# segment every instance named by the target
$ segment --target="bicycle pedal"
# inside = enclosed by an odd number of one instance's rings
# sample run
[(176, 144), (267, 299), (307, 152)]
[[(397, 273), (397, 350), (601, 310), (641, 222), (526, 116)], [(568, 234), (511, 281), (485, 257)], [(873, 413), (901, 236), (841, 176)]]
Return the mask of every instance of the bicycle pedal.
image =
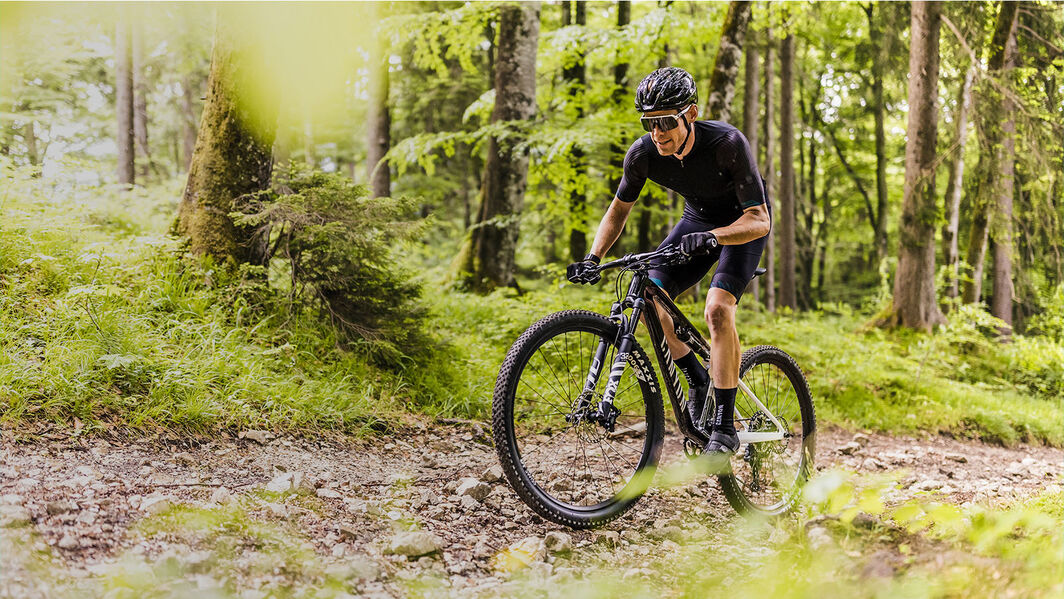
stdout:
[(686, 437), (683, 442), (683, 450), (686, 457), (691, 460), (695, 459), (701, 455), (703, 448), (697, 443)]

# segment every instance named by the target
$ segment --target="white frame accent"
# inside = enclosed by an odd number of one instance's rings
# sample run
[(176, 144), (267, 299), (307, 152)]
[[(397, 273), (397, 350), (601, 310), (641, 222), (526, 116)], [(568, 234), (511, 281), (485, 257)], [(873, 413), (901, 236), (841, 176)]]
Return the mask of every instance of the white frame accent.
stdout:
[[(783, 426), (778, 420), (741, 379), (738, 382), (739, 389), (753, 401), (759, 409), (765, 413), (769, 419), (776, 427), (776, 431), (762, 431), (756, 432), (738, 431), (737, 435), (740, 443), (756, 443), (783, 440), (785, 432)], [(738, 418), (745, 418), (736, 406), (735, 413)]]

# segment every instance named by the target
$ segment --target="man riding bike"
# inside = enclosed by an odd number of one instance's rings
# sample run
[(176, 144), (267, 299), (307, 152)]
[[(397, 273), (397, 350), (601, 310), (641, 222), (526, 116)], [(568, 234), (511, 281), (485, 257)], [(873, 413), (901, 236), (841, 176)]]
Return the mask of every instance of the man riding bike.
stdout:
[[(719, 260), (706, 297), (704, 316), (711, 334), (712, 376), (716, 410), (707, 423), (713, 427), (704, 452), (712, 468), (721, 468), (740, 445), (734, 424), (734, 407), (739, 376), (740, 345), (735, 323), (736, 306), (759, 263), (771, 225), (770, 207), (755, 157), (745, 136), (732, 125), (717, 121), (698, 121), (698, 95), (693, 77), (683, 69), (668, 66), (648, 74), (636, 88), (635, 105), (647, 134), (633, 143), (625, 156), (621, 183), (598, 228), (590, 253), (581, 261), (570, 265), (566, 274), (571, 282), (593, 284), (599, 280), (596, 265), (618, 238), (647, 178), (678, 193), (686, 199), (682, 218), (658, 248), (679, 244), (681, 251), (693, 257), (689, 263), (650, 270), (651, 279), (672, 298), (699, 282)], [(689, 346), (678, 340), (670, 317), (659, 305), (658, 310), (670, 353), (689, 383), (688, 410), (694, 423), (699, 421), (710, 390), (709, 374)]]

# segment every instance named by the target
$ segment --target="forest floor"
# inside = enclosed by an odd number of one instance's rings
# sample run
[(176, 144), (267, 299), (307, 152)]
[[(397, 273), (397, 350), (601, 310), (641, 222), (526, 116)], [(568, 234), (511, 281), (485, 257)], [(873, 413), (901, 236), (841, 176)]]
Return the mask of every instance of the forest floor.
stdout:
[[(499, 554), (518, 542), (535, 563), (524, 573), (548, 582), (581, 577), (582, 564), (616, 555), (643, 556), (674, 550), (691, 535), (706, 535), (720, 547), (729, 547), (736, 517), (713, 479), (663, 489), (655, 487), (628, 513), (599, 531), (568, 531), (534, 516), (501, 478), (487, 423), (415, 420), (400, 433), (361, 440), (288, 438), (255, 431), (211, 439), (146, 438), (125, 440), (47, 435), (15, 442), (6, 431), (0, 447), (0, 551), (5, 563), (0, 575), (0, 597), (36, 597), (101, 593), (118, 588), (185, 588), (219, 596), (264, 597), (309, 586), (315, 595), (405, 596), (431, 590), (460, 596), (506, 594), (514, 590), (510, 575), (501, 571)], [(922, 492), (955, 504), (1005, 505), (1059, 486), (1064, 466), (1060, 449), (1024, 445), (1008, 448), (940, 437), (921, 439), (827, 428), (817, 437), (817, 469), (837, 467), (862, 473), (896, 472), (895, 499)], [(667, 434), (662, 464), (685, 461), (674, 429)], [(867, 556), (868, 575), (892, 575), (894, 567), (880, 555)], [(624, 577), (650, 575), (633, 565)], [(460, 486), (466, 477), (480, 482)]]

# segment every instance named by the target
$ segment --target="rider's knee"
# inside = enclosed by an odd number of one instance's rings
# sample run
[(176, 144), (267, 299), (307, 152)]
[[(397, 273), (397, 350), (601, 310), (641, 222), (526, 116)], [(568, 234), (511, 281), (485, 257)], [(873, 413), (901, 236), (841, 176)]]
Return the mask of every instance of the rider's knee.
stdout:
[(705, 319), (711, 330), (719, 330), (731, 326), (734, 322), (734, 318), (735, 306), (731, 304), (721, 301), (715, 301), (711, 299), (707, 303), (704, 315)]

